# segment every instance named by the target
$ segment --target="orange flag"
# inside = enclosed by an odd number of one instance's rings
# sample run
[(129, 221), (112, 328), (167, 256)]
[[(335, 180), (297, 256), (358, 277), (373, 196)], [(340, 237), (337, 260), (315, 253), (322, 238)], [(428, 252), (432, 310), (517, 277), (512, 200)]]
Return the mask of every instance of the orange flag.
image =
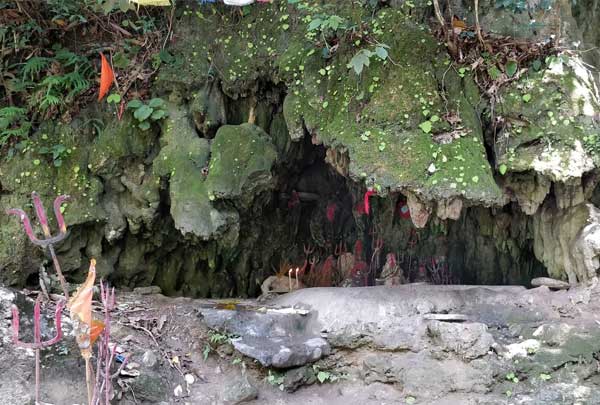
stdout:
[(93, 290), (96, 274), (95, 267), (96, 261), (92, 258), (87, 277), (84, 283), (78, 289), (75, 294), (69, 301), (67, 306), (70, 311), (70, 316), (75, 326), (76, 339), (82, 355), (85, 359), (89, 359), (92, 353), (91, 350), (92, 314), (91, 303), (92, 305)]
[(92, 322), (90, 333), (90, 345), (92, 345), (92, 347), (100, 335), (103, 331), (105, 327), (104, 323), (100, 320), (94, 319)]
[(100, 86), (98, 100), (99, 102), (107, 94), (114, 81), (114, 74), (112, 69), (110, 65), (104, 55), (100, 52), (101, 62), (101, 67)]

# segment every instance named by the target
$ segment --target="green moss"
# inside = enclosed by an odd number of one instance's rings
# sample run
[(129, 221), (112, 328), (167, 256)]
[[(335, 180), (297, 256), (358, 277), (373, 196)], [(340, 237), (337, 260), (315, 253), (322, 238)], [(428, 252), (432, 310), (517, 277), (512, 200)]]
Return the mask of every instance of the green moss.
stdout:
[(247, 195), (254, 196), (257, 188), (269, 185), (271, 178), (271, 168), (277, 156), (275, 149), (268, 139), (268, 135), (258, 127), (251, 124), (243, 124), (239, 126), (226, 125), (219, 129), (211, 148), (212, 153), (206, 185), (210, 198), (215, 199), (237, 199)]
[[(153, 170), (157, 176), (168, 177), (171, 202), (171, 214), (177, 227), (184, 235), (190, 233), (206, 241), (219, 236), (224, 239), (225, 244), (236, 244), (239, 216), (238, 211), (226, 205), (217, 205), (219, 200), (232, 200), (251, 201), (255, 195), (269, 185), (271, 178), (271, 167), (276, 158), (276, 153), (266, 134), (259, 128), (250, 124), (235, 126), (228, 125), (220, 128), (212, 144), (206, 139), (197, 136), (183, 107), (171, 105), (169, 109), (170, 114), (164, 125), (161, 142), (164, 146), (154, 162)], [(208, 171), (208, 175), (202, 173), (203, 169)]]
[(574, 59), (559, 59), (547, 69), (530, 74), (501, 92), (501, 109), (506, 128), (499, 138), (497, 145), (499, 164), (503, 164), (511, 171), (518, 172), (534, 170), (555, 181), (567, 181), (572, 178), (577, 178), (600, 163), (600, 147), (597, 142), (600, 127), (593, 121), (592, 117), (599, 107), (580, 62)]
[[(292, 141), (303, 137), (305, 124), (326, 146), (347, 148), (350, 158), (350, 177), (381, 187), (383, 192), (410, 189), (430, 199), (459, 196), (488, 204), (500, 201), (500, 193), (486, 158), (480, 124), (473, 107), (480, 99), (475, 85), (467, 78), (461, 79), (446, 65), (437, 64), (447, 59), (445, 51), (429, 33), (428, 29), (413, 22), (399, 10), (384, 8), (373, 16), (368, 8), (324, 6), (316, 2), (302, 2), (308, 12), (304, 12), (291, 5), (261, 5), (242, 18), (228, 14), (210, 13), (211, 7), (200, 8), (201, 16), (192, 8), (179, 24), (184, 37), (192, 42), (176, 44), (172, 52), (188, 62), (193, 71), (180, 76), (197, 77), (196, 64), (198, 60), (210, 61), (210, 74), (220, 76), (225, 92), (233, 98), (248, 95), (257, 80), (283, 81), (289, 89), (282, 108)], [(318, 38), (306, 29), (314, 15), (328, 8), (328, 13), (338, 15), (357, 26), (367, 21), (366, 30), (372, 42), (388, 45), (390, 58), (384, 62), (374, 55), (360, 77), (348, 68), (348, 64), (358, 49), (375, 47), (366, 43), (356, 44), (346, 38), (340, 41), (330, 58), (323, 58), (323, 50), (314, 46)], [(451, 131), (450, 126), (442, 118), (448, 109), (460, 115), (466, 135), (448, 145), (439, 145), (432, 140), (432, 135)], [(453, 96), (448, 104), (439, 93), (441, 81)], [(432, 117), (432, 132), (426, 134), (418, 125)], [(197, 37), (207, 38), (211, 29), (209, 44), (198, 45)]]

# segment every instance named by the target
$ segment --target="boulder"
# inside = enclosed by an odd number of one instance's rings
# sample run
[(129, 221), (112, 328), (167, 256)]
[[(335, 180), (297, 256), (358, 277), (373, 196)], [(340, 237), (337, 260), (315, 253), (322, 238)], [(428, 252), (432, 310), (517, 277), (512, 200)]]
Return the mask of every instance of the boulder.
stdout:
[(302, 336), (286, 337), (252, 337), (246, 336), (244, 337), (232, 340), (233, 345), (240, 353), (258, 360), (264, 367), (287, 368), (302, 365), (316, 361), (330, 353), (330, 348), (328, 343), (323, 339), (319, 337)]
[(462, 358), (472, 360), (486, 355), (495, 342), (486, 325), (479, 323), (454, 323), (435, 321), (430, 321), (427, 326), (428, 333), (434, 343), (444, 351), (453, 352), (457, 354)]
[(241, 353), (257, 360), (265, 367), (286, 368), (299, 366), (316, 361), (330, 353), (330, 346), (319, 334), (313, 313), (306, 311), (289, 308), (249, 308), (237, 310), (228, 310), (209, 308), (202, 308), (201, 313), (207, 325), (213, 329), (222, 330), (240, 337), (230, 340), (235, 349)]
[(233, 405), (251, 401), (258, 397), (258, 389), (252, 384), (250, 382), (246, 376), (241, 376), (226, 384), (223, 390), (223, 401), (227, 404)]

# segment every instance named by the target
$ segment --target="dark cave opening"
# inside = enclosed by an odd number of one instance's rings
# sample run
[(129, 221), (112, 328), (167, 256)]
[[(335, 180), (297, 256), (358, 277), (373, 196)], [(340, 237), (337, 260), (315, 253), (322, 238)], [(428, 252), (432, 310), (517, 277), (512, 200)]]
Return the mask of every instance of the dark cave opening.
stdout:
[(420, 282), (439, 284), (530, 285), (531, 278), (547, 276), (546, 268), (534, 257), (533, 242), (528, 232), (531, 219), (522, 213), (516, 205), (508, 205), (500, 209), (477, 207), (464, 208), (458, 220), (442, 220), (433, 215), (423, 229), (416, 228), (412, 223), (406, 197), (400, 193), (369, 197), (369, 213), (365, 209), (365, 188), (340, 173), (344, 169), (331, 164), (331, 151), (322, 145), (312, 143), (314, 139), (307, 132), (299, 147), (303, 150), (296, 165), (279, 174), (278, 197), (278, 209), (286, 212), (286, 216), (293, 219), (285, 238), (290, 246), (274, 254), (269, 265), (286, 283), (299, 271), (299, 284), (309, 287), (322, 286), (355, 286), (391, 285)]
[[(256, 125), (263, 129), (277, 150), (279, 158), (271, 170), (272, 184), (247, 203), (226, 200), (214, 202), (217, 209), (236, 210), (239, 214), (238, 235), (235, 245), (227, 246), (219, 240), (204, 240), (189, 234), (184, 236), (177, 228), (172, 217), (169, 178), (161, 178), (156, 212), (150, 217), (133, 221), (121, 216), (123, 207), (129, 212), (141, 209), (128, 187), (122, 186), (121, 176), (103, 179), (104, 189), (101, 205), (114, 215), (112, 229), (102, 222), (74, 227), (70, 238), (56, 249), (64, 260), (67, 276), (71, 282), (79, 282), (85, 277), (90, 257), (98, 258), (98, 274), (121, 288), (158, 285), (166, 295), (200, 297), (255, 297), (262, 294), (265, 281), (276, 279), (284, 291), (289, 288), (289, 276), (295, 277), (297, 268), (302, 286), (356, 286), (391, 285), (420, 282), (439, 284), (529, 285), (532, 278), (548, 274), (533, 252), (532, 217), (523, 214), (515, 202), (498, 209), (478, 206), (465, 207), (457, 220), (441, 220), (433, 211), (424, 229), (414, 227), (406, 196), (399, 191), (370, 196), (368, 213), (365, 201), (366, 186), (349, 175), (350, 156), (347, 151), (324, 146), (304, 127), (304, 137), (293, 141), (286, 127), (282, 107), (285, 89), (264, 84), (257, 95), (235, 99), (221, 94), (216, 112), (194, 107), (190, 101), (188, 117), (198, 136), (212, 142), (216, 131), (224, 125), (239, 125), (254, 117)], [(212, 97), (221, 92), (218, 84), (214, 83), (197, 97)], [(123, 162), (118, 163), (124, 174), (138, 162)], [(37, 285), (37, 276), (27, 278), (27, 285)]]

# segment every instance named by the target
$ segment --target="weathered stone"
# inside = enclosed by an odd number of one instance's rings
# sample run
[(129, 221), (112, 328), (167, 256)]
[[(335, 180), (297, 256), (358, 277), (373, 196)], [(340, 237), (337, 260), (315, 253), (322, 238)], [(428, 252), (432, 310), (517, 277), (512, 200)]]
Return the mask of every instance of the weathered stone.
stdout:
[(422, 317), (427, 320), (431, 320), (449, 322), (463, 322), (468, 320), (468, 316), (461, 314), (426, 314)]
[(313, 315), (304, 311), (271, 309), (259, 310), (250, 308), (245, 310), (224, 310), (205, 308), (201, 312), (207, 325), (214, 329), (227, 331), (240, 337), (231, 341), (235, 349), (244, 354), (257, 360), (265, 367), (287, 368), (302, 365), (313, 362), (330, 353), (330, 348), (328, 343), (318, 335)]
[[(436, 360), (423, 353), (408, 353), (406, 354), (374, 354), (367, 357), (363, 363), (362, 376), (366, 383), (380, 382), (401, 384), (407, 394), (417, 395), (421, 398), (437, 397), (450, 392), (466, 392), (483, 393), (488, 392), (493, 382), (493, 374), (491, 370), (478, 369), (458, 360)], [(423, 381), (427, 381), (427, 385), (423, 385)]]
[(545, 286), (551, 289), (558, 290), (565, 290), (570, 288), (570, 284), (567, 282), (546, 277), (539, 277), (531, 280), (531, 286), (536, 287)]
[(158, 363), (158, 358), (153, 350), (149, 350), (145, 352), (144, 353), (142, 357), (142, 362), (145, 367), (150, 368), (150, 369), (155, 367)]
[(591, 204), (583, 204), (564, 210), (558, 210), (553, 204), (547, 203), (534, 217), (534, 250), (536, 257), (546, 265), (550, 276), (559, 279), (567, 276), (569, 284), (573, 285), (579, 282), (591, 280), (596, 277), (596, 272), (600, 267), (600, 211)]
[(225, 100), (223, 93), (220, 89), (217, 81), (213, 81), (206, 83), (202, 89), (195, 94), (190, 105), (190, 111), (192, 115), (196, 129), (200, 131), (205, 137), (213, 137), (218, 127), (227, 123)]
[(133, 293), (141, 295), (161, 294), (162, 292), (161, 288), (158, 286), (148, 286), (146, 287), (137, 287), (133, 289)]
[(533, 354), (539, 350), (541, 346), (541, 341), (534, 339), (528, 339), (519, 343), (515, 343), (505, 346), (503, 352), (503, 356), (509, 360), (515, 357), (519, 357), (523, 358), (529, 355)]
[(410, 210), (410, 213), (413, 224), (418, 228), (424, 228), (429, 218), (431, 212), (431, 208), (427, 204), (422, 202), (418, 197), (411, 193), (407, 193), (407, 204)]
[(443, 220), (448, 219), (457, 220), (460, 216), (463, 205), (462, 199), (458, 198), (453, 199), (445, 200), (439, 200), (437, 204), (437, 209), (436, 213), (439, 218)]
[(513, 173), (505, 178), (504, 185), (509, 193), (518, 203), (523, 212), (528, 215), (532, 215), (536, 213), (538, 209), (545, 199), (550, 190), (551, 183), (546, 177), (535, 174), (529, 174)]
[(312, 367), (305, 367), (300, 367), (289, 370), (285, 373), (283, 384), (284, 388), (287, 392), (294, 392), (302, 386), (307, 385), (311, 385), (317, 382), (315, 373)]
[(428, 332), (434, 343), (446, 351), (454, 352), (463, 358), (472, 360), (479, 357), (485, 356), (495, 343), (486, 325), (479, 323), (453, 323), (434, 321), (428, 322)]
[(330, 350), (328, 343), (323, 339), (318, 337), (294, 336), (285, 338), (279, 337), (272, 337), (268, 338), (260, 337), (244, 337), (232, 340), (235, 349), (245, 355), (253, 358), (257, 360), (265, 367), (286, 368), (299, 366), (319, 360), (320, 358), (329, 354)]
[(233, 405), (251, 401), (258, 397), (258, 389), (250, 382), (246, 376), (241, 376), (226, 384), (224, 388), (222, 398), (225, 403)]
[(168, 391), (167, 383), (163, 379), (160, 374), (146, 370), (137, 377), (131, 380), (130, 384), (133, 391), (135, 392), (136, 398), (144, 400), (150, 403), (156, 403), (167, 399)]

